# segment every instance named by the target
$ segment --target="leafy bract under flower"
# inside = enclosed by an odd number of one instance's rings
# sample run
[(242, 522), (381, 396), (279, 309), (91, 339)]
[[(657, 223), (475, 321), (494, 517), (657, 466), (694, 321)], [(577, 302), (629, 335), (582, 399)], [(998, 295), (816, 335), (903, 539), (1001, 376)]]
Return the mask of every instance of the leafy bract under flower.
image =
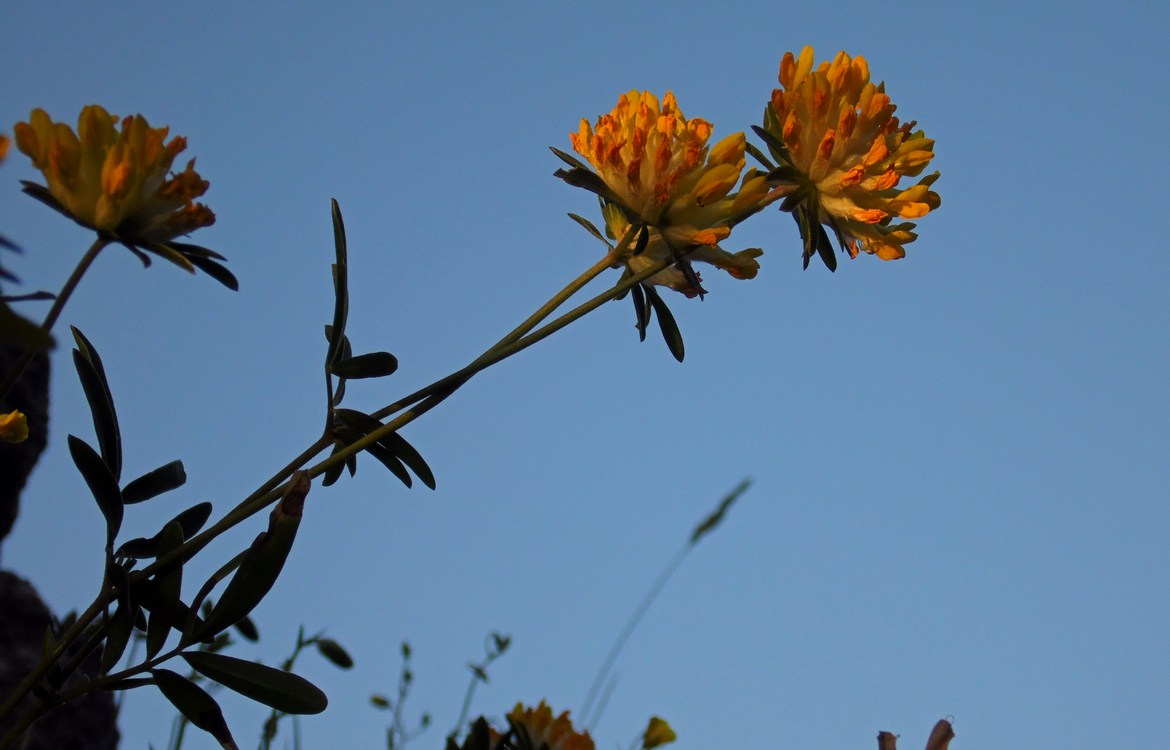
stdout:
[(79, 223), (131, 245), (166, 242), (213, 223), (216, 217), (205, 205), (194, 202), (209, 186), (194, 169), (194, 158), (181, 173), (170, 172), (174, 158), (186, 148), (186, 138), (176, 137), (167, 142), (168, 128), (151, 128), (143, 115), (128, 116), (120, 120), (96, 104), (82, 109), (76, 134), (66, 123), (54, 122), (44, 110), (34, 109), (29, 121), (15, 124), (16, 145), (46, 177), (48, 194), (61, 210)]
[(839, 52), (832, 62), (822, 62), (814, 69), (812, 48), (806, 46), (798, 57), (786, 52), (780, 65), (779, 80), (782, 88), (774, 90), (765, 114), (763, 131), (757, 130), (767, 141), (772, 154), (781, 164), (769, 176), (769, 182), (788, 195), (781, 207), (795, 214), (805, 240), (805, 262), (817, 250), (833, 268), (828, 240), (820, 224), (830, 227), (845, 250), (854, 258), (862, 250), (887, 260), (905, 257), (904, 245), (916, 239), (913, 222), (892, 223), (894, 218), (917, 219), (940, 206), (940, 196), (930, 188), (940, 174), (936, 171), (908, 187), (898, 185), (902, 178), (920, 175), (932, 159), (934, 141), (915, 128), (916, 122), (901, 123), (893, 114), (896, 108), (885, 91), (884, 83), (872, 84), (866, 59)]
[(602, 197), (608, 231), (620, 238), (631, 224), (645, 226), (650, 232), (646, 249), (636, 255), (629, 249), (624, 260), (634, 272), (648, 268), (655, 261), (670, 257), (677, 265), (650, 279), (693, 296), (703, 293), (686, 263), (688, 258), (711, 262), (742, 279), (756, 276), (758, 250), (732, 255), (717, 245), (729, 236), (733, 227), (783, 194), (770, 189), (765, 174), (753, 168), (745, 171), (746, 138), (742, 132), (732, 134), (712, 145), (707, 145), (714, 128), (706, 119), (685, 117), (670, 91), (660, 101), (652, 92), (632, 90), (621, 96), (612, 112), (600, 116), (594, 126), (582, 118), (577, 132), (569, 134), (574, 149), (588, 161), (592, 169), (562, 154), (575, 169), (556, 173), (570, 183), (587, 188)]
[(540, 750), (545, 747), (549, 750), (594, 750), (594, 742), (587, 731), (575, 732), (566, 711), (555, 717), (544, 700), (535, 708), (526, 708), (520, 703), (507, 715), (515, 741), (514, 746), (520, 750)]

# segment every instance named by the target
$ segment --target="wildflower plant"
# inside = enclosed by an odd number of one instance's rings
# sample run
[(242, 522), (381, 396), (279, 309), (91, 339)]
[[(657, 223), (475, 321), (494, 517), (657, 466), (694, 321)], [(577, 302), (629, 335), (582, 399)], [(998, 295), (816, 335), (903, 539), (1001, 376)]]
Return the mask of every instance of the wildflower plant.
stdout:
[[(74, 326), (72, 360), (92, 413), (94, 437), (67, 436), (68, 451), (106, 521), (102, 584), (90, 605), (47, 635), (43, 659), (10, 696), (0, 696), (0, 748), (19, 746), (36, 721), (55, 707), (97, 690), (129, 690), (153, 685), (194, 725), (228, 748), (237, 746), (221, 709), (201, 683), (212, 681), (272, 708), (263, 741), (272, 743), (280, 716), (325, 711), (325, 693), (290, 671), (297, 653), (311, 645), (343, 669), (353, 661), (339, 644), (322, 636), (300, 637), (293, 655), (280, 670), (223, 653), (232, 631), (247, 639), (256, 634), (249, 616), (277, 582), (303, 523), (312, 521), (312, 484), (330, 485), (355, 472), (362, 453), (384, 467), (403, 485), (436, 488), (437, 476), (403, 432), (483, 370), (537, 343), (610, 301), (631, 297), (641, 338), (655, 317), (673, 356), (683, 360), (682, 337), (658, 286), (700, 299), (707, 291), (693, 263), (707, 263), (742, 281), (759, 276), (762, 249), (725, 250), (735, 227), (776, 203), (796, 217), (806, 265), (813, 253), (835, 268), (826, 226), (852, 256), (863, 250), (886, 259), (904, 256), (903, 246), (915, 238), (910, 222), (939, 207), (935, 172), (906, 187), (899, 180), (920, 175), (933, 157), (933, 142), (911, 123), (900, 124), (882, 84), (871, 84), (865, 59), (842, 54), (814, 69), (811, 49), (786, 56), (762, 126), (755, 128), (771, 158), (736, 130), (713, 140), (717, 127), (706, 119), (684, 116), (674, 95), (628, 90), (607, 115), (581, 120), (568, 141), (577, 156), (553, 147), (564, 164), (554, 175), (596, 197), (601, 227), (576, 213), (569, 215), (605, 246), (600, 258), (473, 361), (372, 411), (343, 406), (348, 386), (356, 380), (377, 381), (395, 374), (399, 360), (388, 351), (356, 352), (348, 338), (350, 254), (340, 207), (332, 202), (334, 305), (325, 327), (321, 434), (224, 513), (203, 502), (180, 510), (151, 537), (123, 539), (122, 522), (134, 505), (167, 495), (187, 482), (182, 461), (173, 461), (137, 477), (123, 477), (123, 446), (111, 384), (96, 345)], [(119, 243), (148, 265), (152, 256), (210, 276), (233, 291), (238, 285), (219, 254), (184, 239), (215, 220), (211, 210), (198, 201), (210, 187), (190, 159), (181, 167), (175, 163), (188, 144), (137, 115), (118, 118), (95, 104), (82, 109), (75, 130), (38, 109), (13, 128), (15, 145), (43, 175), (45, 184), (24, 183), (24, 192), (98, 235), (37, 327), (3, 307), (3, 339), (23, 349), (19, 362), (0, 382), (0, 440), (23, 440), (29, 426), (5, 398), (37, 351), (43, 350), (73, 290), (104, 247)], [(518, 704), (501, 727), (482, 719), (464, 726), (475, 679), (447, 748), (470, 750), (593, 750), (591, 735), (543, 702), (532, 708)], [(191, 580), (190, 563), (227, 530), (253, 522), (259, 534), (202, 580)], [(639, 738), (643, 748), (658, 747), (676, 739), (670, 724), (654, 717)], [(622, 272), (612, 287), (563, 311), (585, 286), (611, 268)], [(717, 524), (744, 483), (694, 532), (682, 555)], [(587, 719), (601, 682), (637, 620), (635, 616), (610, 655), (582, 711)], [(396, 712), (393, 733), (403, 743), (412, 736)], [(481, 669), (504, 650), (508, 641), (498, 637)], [(98, 666), (78, 680), (88, 654), (98, 654)], [(681, 560), (680, 556), (652, 591), (647, 604)]]

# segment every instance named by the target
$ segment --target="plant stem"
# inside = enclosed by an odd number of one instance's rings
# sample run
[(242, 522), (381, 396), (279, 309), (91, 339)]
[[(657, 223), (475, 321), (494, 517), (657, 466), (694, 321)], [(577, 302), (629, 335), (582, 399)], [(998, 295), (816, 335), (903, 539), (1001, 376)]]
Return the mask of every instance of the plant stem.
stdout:
[[(42, 330), (49, 333), (81, 279), (103, 248), (109, 244), (109, 240), (99, 235), (80, 260), (56, 297), (41, 326)], [(6, 395), (35, 356), (35, 352), (25, 351), (11, 372), (8, 373), (0, 387), (0, 398)]]

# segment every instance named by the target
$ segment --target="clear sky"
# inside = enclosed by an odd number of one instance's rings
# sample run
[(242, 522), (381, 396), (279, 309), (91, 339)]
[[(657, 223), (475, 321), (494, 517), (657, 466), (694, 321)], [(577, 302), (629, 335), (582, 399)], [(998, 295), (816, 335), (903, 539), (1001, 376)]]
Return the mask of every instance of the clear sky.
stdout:
[[(518, 700), (578, 710), (598, 665), (630, 611), (700, 518), (745, 475), (756, 481), (720, 529), (694, 551), (628, 645), (616, 689), (595, 734), (600, 747), (626, 746), (652, 713), (670, 719), (684, 748), (870, 748), (879, 729), (901, 733), (903, 748), (921, 747), (938, 717), (954, 716), (957, 748), (1143, 746), (1164, 733), (1170, 709), (1170, 558), (1167, 261), (1162, 197), (1170, 116), (1164, 58), (1170, 12), (1153, 2), (817, 3), (54, 3), (8, 0), (0, 11), (0, 133), (38, 106), (69, 122), (90, 102), (185, 134), (219, 221), (191, 239), (226, 254), (241, 291), (108, 249), (65, 311), (102, 353), (122, 422), (128, 477), (182, 457), (190, 480), (182, 490), (128, 512), (124, 535), (149, 534), (182, 507), (208, 499), (223, 513), (316, 437), (323, 417), (322, 326), (331, 319), (329, 198), (339, 199), (347, 222), (352, 272), (350, 336), (357, 349), (390, 349), (402, 362), (393, 378), (353, 385), (346, 405), (372, 410), (468, 362), (599, 257), (600, 246), (564, 215), (597, 216), (594, 198), (551, 177), (580, 117), (596, 118), (630, 88), (674, 91), (685, 114), (713, 121), (716, 138), (758, 123), (784, 50), (863, 54), (900, 109), (935, 138), (942, 200), (900, 262), (867, 257), (802, 272), (796, 224), (774, 210), (736, 229), (732, 247), (763, 246), (759, 278), (743, 282), (710, 272), (706, 301), (668, 297), (688, 345), (680, 366), (654, 336), (639, 345), (628, 301), (610, 305), (483, 375), (404, 432), (437, 472), (439, 490), (405, 489), (367, 457), (355, 479), (313, 490), (286, 575), (255, 615), (264, 639), (234, 653), (279, 662), (301, 624), (339, 639), (359, 663), (344, 674), (310, 653), (298, 669), (330, 694), (330, 710), (302, 722), (307, 747), (380, 747), (387, 717), (368, 706), (368, 694), (394, 690), (401, 639), (415, 645), (413, 710), (436, 717), (417, 747), (441, 747), (487, 631), (511, 633), (515, 643), (477, 695), (474, 712), (501, 715)], [(102, 520), (65, 450), (64, 435), (93, 433), (65, 347), (54, 356), (52, 446), (36, 471), (2, 564), (32, 579), (58, 612), (88, 604), (101, 576)], [(18, 180), (39, 177), (15, 149), (0, 169), (0, 230), (27, 251), (4, 261), (29, 290), (59, 288), (90, 236), (18, 192)], [(165, 745), (172, 709), (147, 688), (128, 695), (122, 727), (127, 748)], [(229, 722), (244, 747), (250, 746), (264, 714), (224, 697)], [(219, 544), (203, 575), (253, 538), (261, 519)]]

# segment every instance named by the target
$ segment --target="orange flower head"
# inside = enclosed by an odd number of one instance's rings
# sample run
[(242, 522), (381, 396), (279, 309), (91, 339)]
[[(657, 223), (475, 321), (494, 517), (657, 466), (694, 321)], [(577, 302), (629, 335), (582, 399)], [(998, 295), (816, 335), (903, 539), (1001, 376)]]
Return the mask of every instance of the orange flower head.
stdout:
[(517, 737), (517, 747), (534, 750), (547, 747), (547, 750), (594, 750), (594, 742), (587, 731), (575, 732), (566, 711), (555, 717), (544, 700), (535, 708), (526, 708), (519, 702), (507, 717)]
[(893, 222), (894, 218), (919, 219), (940, 206), (940, 196), (930, 188), (940, 174), (936, 171), (909, 186), (899, 185), (903, 178), (920, 176), (932, 159), (934, 142), (911, 122), (902, 123), (894, 115), (895, 108), (882, 83), (872, 84), (866, 59), (839, 52), (832, 62), (823, 61), (814, 68), (812, 47), (805, 47), (798, 58), (788, 51), (781, 61), (779, 79), (782, 88), (775, 89), (766, 110), (762, 133), (780, 166), (769, 175), (772, 184), (788, 195), (781, 208), (794, 212), (805, 240), (805, 263), (813, 252), (819, 252), (831, 268), (835, 263), (822, 224), (833, 230), (843, 248), (854, 258), (861, 250), (887, 260), (905, 257), (904, 245), (916, 239), (913, 222)]
[(47, 180), (47, 192), (57, 208), (83, 225), (112, 236), (126, 244), (163, 243), (215, 222), (214, 214), (204, 205), (193, 201), (207, 191), (208, 183), (195, 171), (193, 159), (177, 174), (170, 171), (175, 157), (186, 148), (186, 138), (176, 136), (167, 142), (168, 128), (151, 128), (144, 116), (136, 115), (118, 119), (96, 104), (82, 109), (76, 134), (66, 123), (54, 122), (41, 108), (33, 111), (29, 121), (15, 124), (15, 145), (30, 158)]

